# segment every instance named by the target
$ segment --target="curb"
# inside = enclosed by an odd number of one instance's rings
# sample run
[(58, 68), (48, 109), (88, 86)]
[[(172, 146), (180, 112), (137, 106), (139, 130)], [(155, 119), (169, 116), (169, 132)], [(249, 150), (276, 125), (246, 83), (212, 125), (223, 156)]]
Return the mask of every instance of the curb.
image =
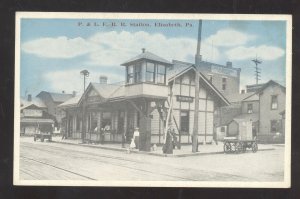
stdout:
[[(226, 154), (222, 151), (214, 152), (206, 152), (202, 153), (200, 152), (185, 154), (180, 154), (176, 155), (172, 154), (164, 154), (154, 153), (143, 151), (130, 151), (130, 153), (143, 154), (156, 156), (165, 157), (181, 157), (198, 156), (213, 155), (222, 154)], [(65, 144), (70, 145), (82, 146), (86, 147), (103, 149), (108, 150), (121, 151), (126, 152), (129, 150), (126, 148), (118, 148), (103, 146), (99, 145), (95, 146), (93, 145), (89, 145), (78, 143), (79, 144), (74, 143), (62, 142), (58, 141), (54, 141), (52, 140), (53, 143)], [(258, 151), (264, 151), (275, 150), (275, 148), (270, 148), (266, 149), (258, 149)], [(232, 154), (234, 154), (233, 152)]]

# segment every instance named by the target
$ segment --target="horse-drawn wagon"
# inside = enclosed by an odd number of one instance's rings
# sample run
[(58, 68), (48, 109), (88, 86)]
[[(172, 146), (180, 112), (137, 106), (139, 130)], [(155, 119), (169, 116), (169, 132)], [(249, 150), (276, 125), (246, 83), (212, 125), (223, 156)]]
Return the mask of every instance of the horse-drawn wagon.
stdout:
[(253, 153), (257, 152), (258, 148), (256, 137), (257, 136), (253, 133), (256, 132), (253, 130), (252, 121), (237, 121), (233, 120), (233, 121), (229, 123), (228, 128), (227, 136), (223, 139), (224, 144), (223, 148), (225, 153), (237, 153), (246, 152), (247, 149), (251, 149)]

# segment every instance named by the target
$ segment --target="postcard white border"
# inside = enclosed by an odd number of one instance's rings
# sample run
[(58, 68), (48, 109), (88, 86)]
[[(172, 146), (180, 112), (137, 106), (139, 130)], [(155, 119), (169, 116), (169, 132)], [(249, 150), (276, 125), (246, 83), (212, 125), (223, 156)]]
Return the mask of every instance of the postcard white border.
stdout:
[[(35, 185), (39, 186), (43, 185), (48, 186), (89, 186), (136, 187), (211, 187), (262, 188), (289, 188), (291, 185), (291, 103), (292, 63), (292, 15), (257, 14), (253, 15), (247, 14), (184, 14), (150, 13), (80, 13), (70, 12), (66, 13), (58, 12), (16, 12), (16, 22), (15, 55), (15, 77), (14, 120), (14, 140), (13, 183), (15, 185)], [(203, 181), (199, 182), (181, 181), (92, 181), (60, 180), (23, 180), (19, 179), (20, 135), (20, 49), (20, 37), (21, 29), (20, 22), (22, 18), (59, 19), (59, 18), (70, 19), (183, 19), (190, 20), (194, 19), (213, 20), (263, 20), (267, 21), (279, 20), (286, 21), (286, 101), (285, 152), (284, 159), (285, 163), (284, 168), (284, 180), (281, 182), (237, 182)]]

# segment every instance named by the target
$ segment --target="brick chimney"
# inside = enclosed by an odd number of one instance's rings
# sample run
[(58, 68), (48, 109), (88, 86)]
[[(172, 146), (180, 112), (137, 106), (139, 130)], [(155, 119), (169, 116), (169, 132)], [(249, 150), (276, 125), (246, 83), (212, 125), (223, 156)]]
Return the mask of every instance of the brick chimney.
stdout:
[(231, 68), (232, 68), (232, 62), (228, 61), (227, 63), (226, 61), (226, 67)]
[(28, 94), (27, 99), (27, 101), (31, 102), (32, 100), (32, 95), (30, 94)]
[(107, 80), (108, 80), (107, 76), (102, 75), (99, 77), (100, 83), (101, 84), (107, 84)]

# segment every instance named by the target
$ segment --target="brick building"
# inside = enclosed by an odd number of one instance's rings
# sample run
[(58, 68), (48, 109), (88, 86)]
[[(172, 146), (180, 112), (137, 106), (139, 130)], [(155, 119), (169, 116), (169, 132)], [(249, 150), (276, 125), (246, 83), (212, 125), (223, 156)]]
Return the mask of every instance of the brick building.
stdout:
[[(201, 60), (198, 67), (197, 68), (216, 88), (225, 96), (227, 96), (233, 94), (237, 94), (239, 93), (240, 81), (240, 74), (241, 70), (240, 68), (236, 68), (232, 66), (232, 62), (228, 62), (224, 65), (203, 61)], [(184, 62), (176, 60), (173, 60), (173, 67), (169, 68), (169, 72), (172, 72), (172, 70), (177, 70), (177, 68), (186, 67), (193, 65), (192, 63)]]

